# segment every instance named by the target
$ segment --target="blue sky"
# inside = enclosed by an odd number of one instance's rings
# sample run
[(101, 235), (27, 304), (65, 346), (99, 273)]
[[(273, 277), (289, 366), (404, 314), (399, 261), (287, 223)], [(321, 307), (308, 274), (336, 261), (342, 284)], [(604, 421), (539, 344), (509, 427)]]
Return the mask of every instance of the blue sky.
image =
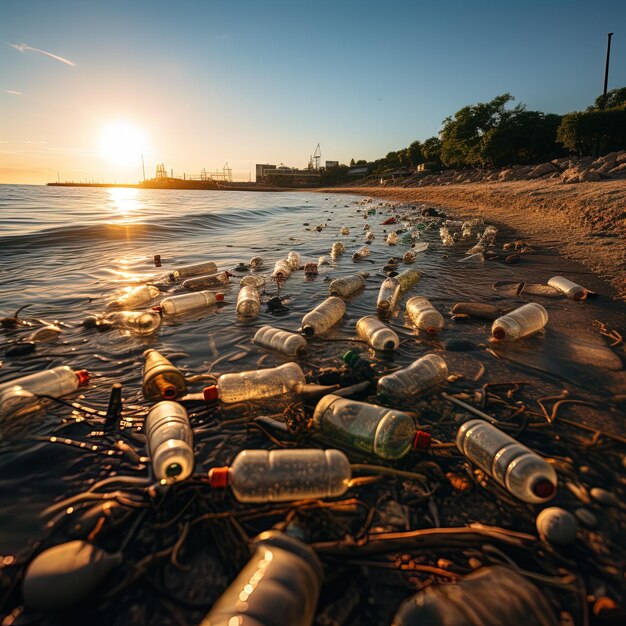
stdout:
[(43, 182), (60, 175), (62, 179), (110, 179), (134, 181), (142, 176), (137, 144), (129, 148), (132, 164), (103, 156), (99, 147), (102, 134), (112, 123), (123, 122), (139, 129), (148, 175), (159, 161), (178, 173), (220, 169), (226, 160), (243, 179), (258, 161), (304, 166), (319, 141), (323, 159), (347, 162), (352, 158), (373, 159), (438, 133), (442, 120), (464, 106), (509, 92), (530, 108), (558, 114), (587, 107), (602, 91), (607, 32), (614, 31), (609, 89), (626, 85), (626, 1), (450, 2), (293, 1), (136, 1), (1, 0), (0, 11), (0, 182)]

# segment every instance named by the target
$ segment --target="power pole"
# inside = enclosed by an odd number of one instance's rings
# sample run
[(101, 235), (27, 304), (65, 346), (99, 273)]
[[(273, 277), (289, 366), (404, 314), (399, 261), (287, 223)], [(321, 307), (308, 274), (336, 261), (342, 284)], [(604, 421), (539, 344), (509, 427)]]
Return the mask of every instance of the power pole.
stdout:
[(146, 180), (145, 173), (144, 157), (142, 153), (141, 155), (142, 165), (143, 177), (143, 181), (145, 181)]
[(605, 70), (604, 85), (603, 95), (606, 96), (607, 94), (608, 80), (609, 70), (610, 54), (611, 44), (611, 40), (613, 33), (608, 33), (607, 51), (606, 58)]

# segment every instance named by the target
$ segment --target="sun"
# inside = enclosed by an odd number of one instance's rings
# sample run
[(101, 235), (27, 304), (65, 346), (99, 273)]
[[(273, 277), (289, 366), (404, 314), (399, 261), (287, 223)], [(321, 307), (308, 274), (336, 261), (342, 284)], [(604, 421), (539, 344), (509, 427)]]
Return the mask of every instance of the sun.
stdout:
[(121, 165), (128, 165), (137, 161), (145, 149), (145, 136), (141, 129), (127, 122), (119, 122), (108, 125), (103, 129), (100, 140), (100, 148), (102, 156)]

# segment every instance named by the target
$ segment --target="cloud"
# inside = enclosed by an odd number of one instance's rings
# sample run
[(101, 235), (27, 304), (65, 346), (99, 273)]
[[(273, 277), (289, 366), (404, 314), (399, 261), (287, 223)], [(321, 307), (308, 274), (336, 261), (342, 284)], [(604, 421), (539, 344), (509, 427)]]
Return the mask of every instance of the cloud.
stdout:
[(22, 92), (15, 90), (4, 90), (4, 92), (10, 95), (21, 96), (22, 94)]
[(60, 62), (66, 64), (70, 66), (75, 67), (76, 65), (73, 61), (43, 50), (31, 46), (23, 43), (18, 44), (10, 44), (12, 47), (21, 52), (30, 51), (42, 54)]

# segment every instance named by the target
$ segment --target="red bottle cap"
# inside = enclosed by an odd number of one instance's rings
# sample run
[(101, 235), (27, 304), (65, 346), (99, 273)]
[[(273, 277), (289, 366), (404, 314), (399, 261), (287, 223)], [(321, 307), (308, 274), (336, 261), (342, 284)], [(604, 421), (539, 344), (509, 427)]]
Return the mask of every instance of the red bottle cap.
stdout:
[(75, 372), (76, 376), (78, 377), (79, 385), (79, 386), (87, 384), (89, 382), (90, 376), (89, 371), (85, 369), (83, 369)]
[(538, 497), (544, 499), (550, 498), (555, 494), (556, 490), (556, 486), (550, 481), (544, 478), (545, 479), (540, 479), (535, 482), (534, 483), (531, 488), (534, 494)]
[(492, 336), (496, 339), (498, 340), (502, 340), (506, 337), (506, 333), (504, 329), (500, 327), (496, 327), (492, 332)]
[(225, 488), (228, 486), (229, 466), (213, 468), (208, 472), (209, 483), (212, 488)]
[(151, 307), (151, 310), (156, 311), (154, 312), (162, 313), (163, 309), (164, 308), (160, 305), (155, 305), (157, 306)]
[(432, 439), (432, 435), (430, 433), (420, 430), (416, 430), (415, 437), (413, 443), (413, 448), (422, 450), (430, 447)]
[(226, 271), (224, 272), (226, 276), (230, 278), (230, 277), (234, 276), (234, 274), (230, 272)]
[(218, 400), (218, 390), (217, 386), (213, 385), (207, 387), (203, 389), (203, 394), (205, 402), (213, 402)]
[(224, 300), (224, 295), (221, 293), (215, 293), (215, 297), (216, 301), (221, 302)]

